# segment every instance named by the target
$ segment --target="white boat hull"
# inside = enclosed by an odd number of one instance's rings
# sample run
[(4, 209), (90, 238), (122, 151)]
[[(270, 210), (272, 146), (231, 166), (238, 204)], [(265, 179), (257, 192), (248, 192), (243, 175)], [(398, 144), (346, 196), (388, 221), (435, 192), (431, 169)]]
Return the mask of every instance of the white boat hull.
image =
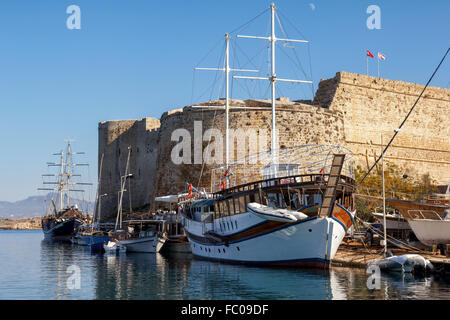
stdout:
[(421, 219), (413, 219), (408, 221), (409, 223), (419, 241), (426, 245), (431, 246), (435, 244), (450, 244), (450, 220), (443, 220)]
[[(260, 231), (267, 225), (277, 223), (259, 217), (248, 212), (228, 217), (216, 219), (213, 223), (204, 223), (184, 218), (184, 227), (191, 245), (192, 252), (195, 256), (207, 259), (222, 261), (264, 265), (328, 267), (347, 231), (343, 224), (332, 218), (322, 218), (314, 217), (286, 224), (251, 235), (251, 230)], [(210, 241), (204, 231), (214, 229), (216, 236), (231, 239), (230, 241)]]
[[(407, 230), (411, 230), (411, 227), (406, 219), (402, 218), (393, 217), (392, 215), (386, 215), (386, 229)], [(383, 214), (377, 213), (371, 213), (381, 222), (379, 223), (383, 224), (384, 220), (383, 219)]]
[(119, 245), (126, 247), (126, 251), (129, 252), (155, 253), (159, 252), (165, 243), (165, 239), (161, 238), (157, 236), (149, 237), (135, 239), (123, 240), (119, 240)]

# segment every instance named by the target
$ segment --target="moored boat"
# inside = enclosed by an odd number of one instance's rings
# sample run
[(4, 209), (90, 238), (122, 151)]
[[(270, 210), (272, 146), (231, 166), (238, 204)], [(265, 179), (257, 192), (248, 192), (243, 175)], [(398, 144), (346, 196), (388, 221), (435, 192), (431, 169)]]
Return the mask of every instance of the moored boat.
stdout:
[(428, 246), (450, 244), (450, 206), (443, 204), (435, 204), (424, 202), (419, 202), (395, 199), (386, 199), (386, 201), (396, 208), (408, 222), (417, 238), (420, 242)]
[[(275, 175), (263, 178), (264, 167), (261, 171), (261, 164), (246, 167), (248, 183), (238, 184), (228, 181), (228, 189), (212, 192), (212, 199), (191, 199), (181, 203), (185, 230), (191, 245), (192, 252), (196, 257), (227, 262), (277, 266), (291, 266), (328, 267), (347, 231), (353, 223), (354, 210), (353, 195), (355, 185), (351, 152), (339, 146), (324, 146), (319, 145), (283, 149), (276, 161), (279, 165)], [(242, 161), (228, 164), (228, 170), (233, 171), (233, 177), (243, 176), (237, 172), (242, 168)], [(280, 164), (286, 161), (290, 163), (289, 172), (281, 169), (287, 167)], [(217, 171), (225, 172), (224, 166), (213, 170), (213, 176)], [(320, 163), (322, 167), (313, 168), (310, 163)], [(272, 155), (268, 152), (266, 160), (273, 161)]]
[[(59, 205), (58, 208), (53, 199), (50, 201), (53, 208), (52, 212), (43, 217), (41, 221), (43, 233), (46, 239), (57, 240), (65, 240), (70, 241), (76, 229), (88, 221), (88, 217), (80, 210), (76, 204), (70, 205), (70, 192), (83, 192), (85, 191), (73, 188), (70, 185), (91, 185), (91, 183), (72, 182), (72, 177), (80, 175), (72, 172), (73, 167), (88, 164), (76, 164), (72, 163), (72, 156), (77, 153), (72, 152), (70, 139), (67, 145), (66, 152), (62, 151), (54, 154), (60, 156), (60, 163), (55, 163), (51, 162), (46, 165), (60, 167), (59, 174), (44, 174), (43, 177), (57, 177), (56, 181), (44, 181), (44, 185), (49, 185), (53, 184), (58, 186), (55, 188), (38, 188), (38, 190), (43, 190), (57, 192)], [(48, 210), (51, 209), (49, 205)]]
[(118, 241), (118, 245), (125, 247), (127, 252), (157, 253), (160, 251), (166, 240), (162, 235), (161, 232), (164, 222), (163, 220), (130, 220), (125, 222), (127, 225), (127, 231), (121, 230), (116, 231)]

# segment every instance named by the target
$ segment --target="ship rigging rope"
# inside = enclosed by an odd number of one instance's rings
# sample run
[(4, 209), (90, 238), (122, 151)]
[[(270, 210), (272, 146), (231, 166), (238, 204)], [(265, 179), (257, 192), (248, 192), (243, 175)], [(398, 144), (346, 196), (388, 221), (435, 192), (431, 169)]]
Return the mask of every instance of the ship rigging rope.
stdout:
[(381, 154), (376, 161), (362, 179), (358, 184), (360, 186), (365, 179), (370, 173), (380, 160), (383, 156), (393, 141), (412, 112), (428, 86), (436, 73), (445, 59), (447, 55), (450, 50), (450, 47), (449, 47), (441, 60), (439, 64), (436, 68), (421, 92), (417, 99), (404, 119), (398, 128), (399, 129), (396, 129), (394, 134), (389, 142), (386, 146)]
[[(270, 9), (265, 9), (265, 10), (256, 16), (252, 19), (230, 32), (230, 35), (236, 33), (237, 31), (241, 31), (246, 27), (252, 22), (269, 10)], [(197, 185), (197, 189), (199, 188), (201, 179), (203, 174), (204, 168), (205, 163), (202, 156), (202, 165)], [(199, 64), (218, 46), (216, 44), (201, 61)], [(214, 126), (217, 112), (215, 109), (213, 117), (212, 126), (213, 127)], [(216, 74), (215, 78), (213, 82), (214, 86), (217, 80), (217, 71)], [(193, 93), (194, 89), (192, 89), (192, 96), (191, 100), (193, 100)], [(209, 143), (211, 142), (212, 136), (212, 134), (209, 139)], [(221, 56), (219, 61), (223, 60), (223, 56)], [(213, 89), (211, 91), (211, 96), (210, 100), (212, 99), (212, 95)], [(193, 81), (195, 81), (195, 76), (194, 74)], [(223, 83), (222, 84), (219, 88), (220, 91)], [(209, 90), (210, 86), (207, 90)], [(202, 113), (203, 115), (203, 111), (202, 109)], [(195, 68), (194, 71), (195, 73)]]
[(269, 10), (271, 8), (267, 8), (259, 14), (247, 22), (235, 29), (229, 33), (230, 35), (244, 30), (244, 27), (248, 26), (248, 25), (254, 21)]
[[(401, 247), (397, 244), (399, 244), (403, 245), (406, 249), (410, 249), (418, 251), (423, 253), (427, 253), (427, 252), (411, 245), (407, 243), (393, 237), (387, 234), (386, 233), (386, 238), (392, 239), (393, 240), (388, 240), (390, 243), (396, 245), (397, 247)], [(379, 230), (378, 230), (370, 225), (365, 227), (371, 230), (375, 233), (379, 235), (384, 237), (384, 233)], [(364, 225), (364, 221), (358, 217), (356, 215), (355, 217), (356, 219)]]
[[(310, 50), (310, 43), (308, 40), (307, 44), (308, 54), (308, 58), (310, 70), (310, 79), (312, 82), (311, 87), (313, 100), (315, 95), (315, 90), (313, 80), (312, 62)], [(283, 19), (287, 21), (294, 29), (296, 31), (305, 39), (309, 38), (305, 36), (288, 18), (280, 9), (279, 10), (278, 8), (276, 12), (278, 17), (278, 13), (280, 13)], [(299, 59), (296, 50), (294, 50), (297, 61), (299, 61)], [(306, 75), (305, 73), (305, 77), (308, 78)], [(319, 103), (320, 105), (320, 101), (318, 101)]]

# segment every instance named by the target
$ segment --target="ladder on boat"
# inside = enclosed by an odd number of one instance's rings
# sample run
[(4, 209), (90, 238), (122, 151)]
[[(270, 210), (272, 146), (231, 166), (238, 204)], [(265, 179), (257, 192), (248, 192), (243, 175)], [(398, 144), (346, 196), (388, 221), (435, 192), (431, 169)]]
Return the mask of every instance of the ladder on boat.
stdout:
[(331, 216), (331, 215), (336, 197), (336, 192), (337, 186), (339, 182), (342, 168), (344, 163), (345, 158), (345, 154), (334, 154), (334, 156), (330, 170), (329, 176), (326, 188), (324, 194), (319, 216), (322, 217), (327, 217)]

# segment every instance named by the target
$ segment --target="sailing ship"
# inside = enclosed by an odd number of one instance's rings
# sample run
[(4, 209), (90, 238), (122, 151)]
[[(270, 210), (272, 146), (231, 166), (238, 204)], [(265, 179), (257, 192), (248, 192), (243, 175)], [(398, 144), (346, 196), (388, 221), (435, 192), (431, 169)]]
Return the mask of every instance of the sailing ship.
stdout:
[(282, 39), (275, 36), (275, 5), (271, 3), (271, 35), (267, 37), (237, 36), (243, 38), (265, 39), (270, 41), (271, 49), (271, 74), (267, 77), (233, 76), (242, 79), (269, 80), (272, 88), (272, 103), (271, 150), (247, 156), (234, 162), (228, 160), (228, 147), (229, 73), (236, 70), (229, 67), (229, 35), (226, 36), (225, 68), (217, 69), (226, 72), (225, 126), (226, 130), (226, 164), (212, 170), (210, 194), (196, 192), (192, 194), (192, 186), (186, 200), (179, 203), (184, 227), (194, 256), (201, 258), (227, 262), (277, 266), (304, 266), (328, 268), (339, 246), (347, 231), (352, 225), (355, 212), (353, 196), (356, 186), (355, 182), (353, 154), (346, 148), (334, 145), (309, 145), (280, 149), (276, 149), (275, 88), (277, 81), (300, 83), (311, 83), (311, 81), (293, 80), (277, 78), (275, 70), (275, 44), (278, 39), (287, 42), (308, 42), (304, 40)]
[(42, 177), (56, 177), (58, 181), (43, 181), (45, 185), (55, 184), (56, 188), (39, 188), (37, 190), (58, 192), (59, 208), (56, 204), (53, 198), (51, 199), (52, 211), (44, 216), (41, 221), (45, 239), (60, 240), (70, 240), (74, 233), (75, 229), (87, 222), (87, 216), (80, 210), (76, 204), (71, 205), (70, 198), (70, 192), (84, 192), (84, 190), (71, 188), (72, 185), (91, 185), (91, 183), (73, 182), (71, 177), (80, 176), (79, 174), (74, 174), (72, 170), (76, 166), (86, 166), (89, 164), (78, 164), (72, 163), (72, 156), (75, 154), (84, 154), (84, 152), (72, 152), (71, 147), (71, 141), (68, 140), (66, 152), (62, 151), (54, 154), (60, 157), (59, 163), (50, 162), (46, 164), (51, 167), (55, 166), (60, 168), (59, 174), (43, 174)]

